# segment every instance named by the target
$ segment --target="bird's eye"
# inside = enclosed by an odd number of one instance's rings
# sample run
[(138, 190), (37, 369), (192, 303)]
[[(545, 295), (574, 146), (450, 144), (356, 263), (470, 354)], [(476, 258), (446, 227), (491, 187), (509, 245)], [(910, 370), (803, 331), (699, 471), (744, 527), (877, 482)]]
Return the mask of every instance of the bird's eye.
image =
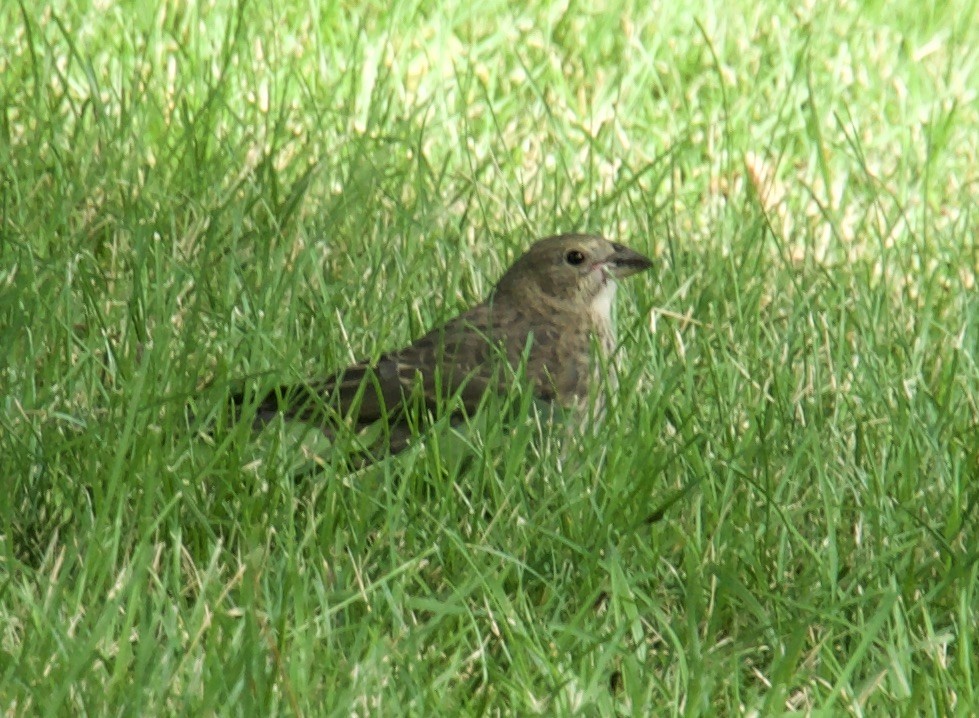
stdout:
[(576, 266), (581, 264), (585, 260), (585, 256), (581, 251), (577, 250), (570, 250), (566, 255), (565, 260), (570, 264)]

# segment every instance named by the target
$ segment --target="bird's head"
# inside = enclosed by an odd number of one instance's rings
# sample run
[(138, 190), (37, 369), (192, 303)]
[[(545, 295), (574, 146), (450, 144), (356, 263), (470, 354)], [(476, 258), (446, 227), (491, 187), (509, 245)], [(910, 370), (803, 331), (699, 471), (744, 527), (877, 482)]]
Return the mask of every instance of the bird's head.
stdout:
[(594, 310), (606, 312), (615, 291), (615, 281), (650, 268), (653, 264), (647, 257), (631, 249), (598, 236), (577, 234), (566, 234), (538, 240), (511, 266), (498, 283), (493, 295), (495, 299), (505, 298), (510, 302), (534, 302), (568, 307), (577, 310)]

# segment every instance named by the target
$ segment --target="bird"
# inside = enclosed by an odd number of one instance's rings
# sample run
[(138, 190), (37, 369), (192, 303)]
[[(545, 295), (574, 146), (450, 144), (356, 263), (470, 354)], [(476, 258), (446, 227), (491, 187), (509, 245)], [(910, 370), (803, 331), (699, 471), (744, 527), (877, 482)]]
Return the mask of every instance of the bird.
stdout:
[[(563, 234), (536, 240), (504, 273), (484, 301), (427, 332), (407, 346), (381, 354), (377, 359), (352, 364), (324, 378), (278, 386), (257, 398), (240, 391), (231, 398), (237, 416), (243, 416), (248, 407), (254, 407), (254, 424), (261, 428), (277, 416), (314, 425), (332, 438), (342, 424), (357, 431), (384, 421), (387, 427), (381, 442), (392, 455), (409, 446), (426, 417), (431, 418), (448, 407), (457, 415), (472, 415), (488, 392), (505, 396), (517, 378), (524, 380), (535, 400), (564, 410), (585, 405), (617, 343), (611, 313), (618, 280), (649, 269), (654, 264), (646, 255), (600, 236), (587, 234)], [(377, 459), (378, 446), (368, 451), (368, 464)]]

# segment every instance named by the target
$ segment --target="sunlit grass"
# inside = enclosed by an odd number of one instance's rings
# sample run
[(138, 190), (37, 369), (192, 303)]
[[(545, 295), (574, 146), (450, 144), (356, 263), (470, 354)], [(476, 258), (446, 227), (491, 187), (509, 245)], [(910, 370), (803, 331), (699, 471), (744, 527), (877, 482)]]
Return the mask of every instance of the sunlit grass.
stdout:
[[(976, 190), (979, 60), (975, 4), (726, 4), (520, 8), (504, 3), (381, 6), (161, 4), (150, 12), (107, 2), (0, 7), (0, 472), (8, 492), (0, 507), (0, 703), (9, 714), (417, 714), (969, 714), (976, 699), (977, 469), (979, 462), (979, 318)], [(218, 417), (232, 387), (300, 379), (397, 346), (483, 297), (510, 261), (537, 236), (571, 230), (599, 231), (656, 257), (654, 272), (625, 281), (618, 299), (620, 387), (599, 435), (569, 447), (527, 421), (505, 427), (479, 416), (476, 435), (437, 433), (421, 448), (353, 474), (329, 448), (277, 425), (256, 438), (244, 425), (204, 433), (187, 428), (185, 402)]]

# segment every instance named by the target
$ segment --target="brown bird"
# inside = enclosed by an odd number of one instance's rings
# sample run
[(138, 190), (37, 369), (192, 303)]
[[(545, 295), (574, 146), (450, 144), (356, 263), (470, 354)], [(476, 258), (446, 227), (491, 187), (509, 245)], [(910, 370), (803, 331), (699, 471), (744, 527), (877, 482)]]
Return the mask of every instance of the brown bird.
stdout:
[[(434, 329), (407, 346), (381, 355), (377, 360), (352, 365), (325, 379), (278, 387), (264, 396), (255, 407), (255, 422), (263, 425), (278, 415), (315, 424), (331, 437), (342, 423), (357, 429), (387, 421), (386, 445), (392, 453), (404, 449), (420, 419), (444, 411), (447, 406), (471, 416), (488, 390), (505, 395), (517, 376), (523, 376), (537, 399), (567, 409), (585, 404), (600, 375), (602, 361), (591, 351), (595, 345), (608, 357), (616, 344), (611, 313), (617, 280), (650, 268), (653, 263), (640, 253), (596, 235), (567, 234), (538, 240), (503, 276), (485, 301)], [(248, 403), (243, 393), (233, 397), (239, 414)]]

